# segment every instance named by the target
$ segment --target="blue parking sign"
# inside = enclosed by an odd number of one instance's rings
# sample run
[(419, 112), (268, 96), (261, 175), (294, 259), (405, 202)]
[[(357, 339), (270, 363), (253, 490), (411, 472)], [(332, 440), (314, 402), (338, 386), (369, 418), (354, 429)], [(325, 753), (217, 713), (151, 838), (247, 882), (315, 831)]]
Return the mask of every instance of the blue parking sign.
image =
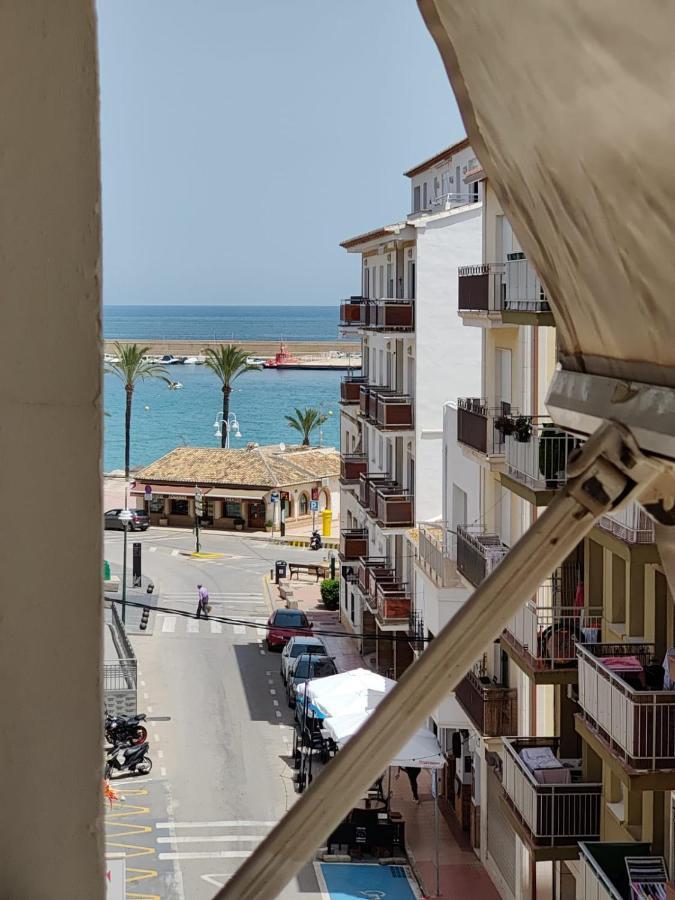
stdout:
[(310, 512), (314, 512), (318, 511), (319, 507), (319, 501), (317, 500), (310, 500)]

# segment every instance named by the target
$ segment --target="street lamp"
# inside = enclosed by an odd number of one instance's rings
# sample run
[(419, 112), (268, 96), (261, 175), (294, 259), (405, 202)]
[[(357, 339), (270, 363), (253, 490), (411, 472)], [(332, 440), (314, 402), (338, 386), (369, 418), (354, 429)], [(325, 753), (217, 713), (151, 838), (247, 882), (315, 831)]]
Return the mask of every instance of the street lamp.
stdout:
[(235, 412), (230, 412), (225, 420), (222, 412), (218, 412), (213, 425), (215, 429), (215, 437), (219, 439), (222, 437), (222, 430), (224, 429), (226, 434), (225, 449), (229, 449), (230, 445), (230, 434), (232, 429), (234, 429), (234, 436), (238, 438), (242, 437), (239, 424)]
[(125, 503), (125, 508), (119, 512), (119, 520), (123, 523), (124, 527), (123, 558), (122, 583), (122, 623), (126, 625), (126, 600), (127, 578), (127, 549), (128, 527), (133, 517), (131, 511), (126, 508), (127, 504)]
[(324, 413), (323, 411), (325, 407), (325, 402), (322, 401), (319, 405), (319, 410), (321, 414), (319, 422), (319, 446), (321, 447), (323, 443), (323, 425), (326, 420), (333, 415), (333, 410), (329, 409)]

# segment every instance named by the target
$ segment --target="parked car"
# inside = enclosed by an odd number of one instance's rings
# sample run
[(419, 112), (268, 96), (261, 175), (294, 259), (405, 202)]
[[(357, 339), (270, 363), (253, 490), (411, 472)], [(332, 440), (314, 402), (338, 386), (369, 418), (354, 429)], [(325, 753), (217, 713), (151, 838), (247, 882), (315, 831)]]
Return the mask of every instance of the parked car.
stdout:
[[(149, 518), (143, 510), (128, 510), (131, 516), (128, 527), (130, 531), (144, 531), (148, 529), (149, 525)], [(104, 517), (104, 528), (107, 530), (125, 530), (124, 522), (120, 519), (121, 509), (112, 509), (105, 512)]]
[(287, 681), (288, 671), (294, 660), (303, 653), (313, 653), (324, 656), (328, 655), (326, 646), (320, 638), (302, 635), (290, 638), (283, 649), (281, 657), (280, 671), (282, 680), (285, 685)]
[(302, 654), (294, 660), (287, 677), (287, 698), (289, 707), (294, 707), (296, 703), (298, 685), (309, 680), (331, 676), (338, 673), (334, 661), (331, 657), (314, 654)]
[(270, 616), (267, 623), (268, 628), (266, 642), (268, 650), (282, 650), (290, 638), (296, 635), (307, 635), (311, 633), (312, 626), (304, 612), (300, 610), (280, 608), (275, 610)]

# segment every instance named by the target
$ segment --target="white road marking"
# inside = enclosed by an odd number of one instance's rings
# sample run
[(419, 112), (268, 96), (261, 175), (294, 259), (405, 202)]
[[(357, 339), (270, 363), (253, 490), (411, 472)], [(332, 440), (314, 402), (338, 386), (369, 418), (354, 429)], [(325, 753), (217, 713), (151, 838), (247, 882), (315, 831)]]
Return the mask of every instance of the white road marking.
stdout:
[(279, 718), (281, 718), (282, 714), (279, 710), (275, 710), (275, 715)]
[(164, 751), (160, 749), (159, 748), (156, 752), (157, 757), (161, 759), (164, 757)]
[(232, 626), (234, 634), (238, 635), (242, 635), (246, 633), (246, 627), (243, 625), (236, 624)]
[(199, 633), (199, 623), (200, 622), (188, 619), (187, 622), (187, 629), (188, 633)]
[(156, 552), (157, 548), (156, 546), (152, 546), (148, 548), (148, 552)]
[(264, 836), (262, 835), (243, 835), (232, 834), (228, 835), (203, 835), (161, 836), (156, 838), (157, 843), (168, 843), (173, 844), (184, 843), (197, 843), (208, 842), (212, 843), (223, 842), (261, 842)]
[(147, 708), (147, 712), (151, 714), (152, 714), (153, 710), (153, 707), (148, 705)]
[(178, 549), (174, 549), (171, 551), (171, 555), (175, 557), (176, 557), (179, 555), (180, 551)]
[(165, 767), (160, 767), (160, 773), (161, 777), (166, 777), (167, 772)]
[(149, 694), (146, 692), (144, 692), (143, 695), (144, 699), (147, 700), (149, 699)]
[[(270, 689), (270, 693), (272, 696), (276, 695), (276, 690), (274, 689)], [(271, 680), (269, 683), (273, 683)]]
[(159, 853), (157, 857), (161, 860), (183, 860), (235, 858), (240, 859), (247, 858), (251, 855), (252, 851), (218, 851), (213, 853), (205, 852), (187, 852), (165, 853)]
[(143, 680), (141, 680), (140, 683), (141, 687), (145, 687), (146, 686), (146, 682)]
[(260, 655), (266, 655), (265, 651), (262, 649), (260, 649)]
[(219, 821), (195, 821), (173, 822), (159, 822), (154, 826), (159, 829), (215, 827), (222, 828), (237, 827), (241, 826), (250, 827), (272, 827), (276, 825), (276, 821), (236, 820)]
[(279, 704), (277, 700), (273, 700), (273, 705), (276, 707), (278, 707)]
[(176, 616), (167, 616), (163, 621), (162, 628), (162, 632), (174, 632), (176, 625)]
[(224, 879), (226, 880), (233, 876), (231, 874), (217, 873), (210, 873), (201, 875), (201, 879), (205, 881), (206, 883), (219, 888), (224, 886), (225, 882), (217, 879)]
[(158, 733), (154, 733), (153, 738), (155, 743), (157, 743), (160, 741), (160, 737)]
[(222, 624), (215, 621), (211, 621), (210, 624), (211, 634), (218, 634), (222, 632)]

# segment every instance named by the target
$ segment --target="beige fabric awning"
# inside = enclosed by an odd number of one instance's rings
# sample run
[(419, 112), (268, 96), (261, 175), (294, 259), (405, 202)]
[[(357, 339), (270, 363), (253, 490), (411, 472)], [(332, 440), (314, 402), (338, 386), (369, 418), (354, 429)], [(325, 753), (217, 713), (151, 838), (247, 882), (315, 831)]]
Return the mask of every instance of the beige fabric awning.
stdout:
[(261, 490), (248, 490), (244, 489), (238, 490), (230, 490), (225, 487), (211, 487), (208, 492), (209, 499), (249, 500), (258, 501), (263, 499), (268, 492)]
[[(179, 496), (186, 497), (193, 497), (195, 493), (195, 486), (156, 484), (151, 482), (152, 491), (153, 495)], [(143, 496), (145, 492), (145, 483), (135, 483), (130, 492), (132, 495)], [(210, 494), (211, 488), (201, 488), (203, 495)]]

